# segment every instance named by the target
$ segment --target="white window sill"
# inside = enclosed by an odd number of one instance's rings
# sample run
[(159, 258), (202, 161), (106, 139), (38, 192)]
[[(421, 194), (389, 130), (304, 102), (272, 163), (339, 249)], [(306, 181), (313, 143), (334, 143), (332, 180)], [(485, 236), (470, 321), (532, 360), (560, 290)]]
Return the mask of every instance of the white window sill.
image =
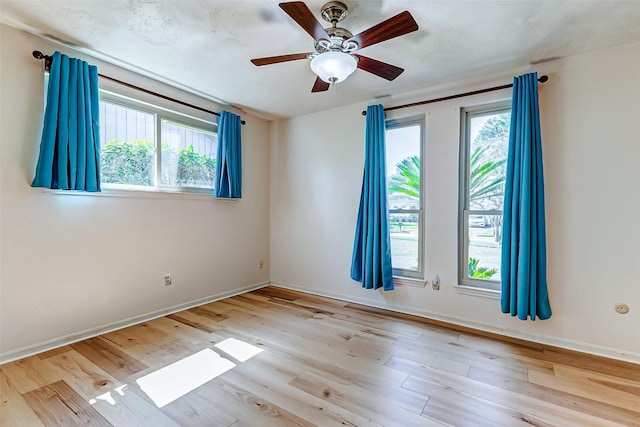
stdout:
[(501, 292), (497, 290), (482, 288), (471, 286), (458, 284), (454, 287), (458, 293), (468, 295), (486, 298), (498, 300), (500, 299)]
[(152, 188), (147, 189), (139, 188), (134, 189), (106, 188), (103, 187), (101, 192), (91, 192), (68, 190), (44, 189), (43, 191), (50, 194), (70, 196), (97, 197), (113, 197), (136, 198), (169, 199), (173, 199), (177, 198), (189, 200), (233, 202), (239, 200), (238, 198), (217, 198), (211, 193), (196, 193), (182, 192), (170, 189)]
[(393, 278), (394, 286), (398, 285), (405, 286), (403, 285), (409, 286), (420, 287), (424, 288), (427, 284), (429, 282), (422, 279), (417, 279), (404, 277), (400, 277), (394, 276)]

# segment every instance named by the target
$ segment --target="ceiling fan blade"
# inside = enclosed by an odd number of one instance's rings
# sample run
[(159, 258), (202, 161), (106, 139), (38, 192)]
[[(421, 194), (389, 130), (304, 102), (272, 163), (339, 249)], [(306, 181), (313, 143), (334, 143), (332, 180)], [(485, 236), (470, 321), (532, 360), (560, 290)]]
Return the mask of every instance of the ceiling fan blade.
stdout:
[(300, 53), (296, 54), (292, 54), (276, 56), (259, 58), (251, 59), (251, 61), (254, 65), (259, 66), (268, 65), (283, 62), (291, 61), (295, 60), (306, 59), (310, 53)]
[(418, 25), (412, 16), (408, 11), (404, 11), (354, 36), (347, 41), (356, 41), (360, 49), (372, 45), (412, 32), (418, 30)]
[(398, 77), (404, 70), (402, 68), (370, 58), (359, 55), (353, 55), (359, 58), (357, 66), (358, 68), (376, 75), (385, 79), (391, 81)]
[(326, 31), (303, 1), (297, 1), (295, 2), (290, 2), (280, 3), (279, 6), (311, 36), (317, 41), (321, 39), (331, 40)]
[(312, 92), (320, 92), (329, 90), (330, 84), (324, 81), (319, 77), (317, 77), (317, 78), (312, 89)]

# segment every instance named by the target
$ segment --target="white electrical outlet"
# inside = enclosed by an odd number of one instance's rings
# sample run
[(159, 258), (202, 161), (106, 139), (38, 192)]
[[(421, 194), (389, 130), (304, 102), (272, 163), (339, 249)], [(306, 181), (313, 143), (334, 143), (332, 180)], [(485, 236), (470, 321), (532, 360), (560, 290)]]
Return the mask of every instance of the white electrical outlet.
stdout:
[(164, 277), (165, 282), (165, 286), (169, 286), (172, 285), (172, 281), (171, 276), (170, 274), (165, 274)]
[(432, 279), (432, 289), (435, 290), (440, 290), (440, 279), (438, 275), (435, 275)]

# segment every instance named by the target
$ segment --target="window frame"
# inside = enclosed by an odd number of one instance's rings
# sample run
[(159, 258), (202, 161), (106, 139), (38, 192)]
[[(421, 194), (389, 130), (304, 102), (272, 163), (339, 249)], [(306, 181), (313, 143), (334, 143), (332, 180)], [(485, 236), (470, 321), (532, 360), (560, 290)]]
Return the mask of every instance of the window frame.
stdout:
[(470, 209), (469, 202), (469, 185), (471, 134), (469, 123), (472, 118), (499, 114), (512, 111), (511, 100), (503, 100), (460, 109), (459, 181), (458, 226), (458, 285), (486, 291), (501, 292), (501, 280), (471, 278), (468, 273), (469, 253), (469, 215), (503, 215), (503, 211), (492, 209), (485, 210), (477, 209)]
[[(219, 129), (217, 123), (173, 110), (108, 90), (99, 88), (99, 100), (115, 105), (153, 115), (154, 119), (154, 180), (152, 186), (125, 184), (107, 183), (101, 182), (101, 188), (108, 190), (141, 191), (147, 192), (166, 193), (199, 194), (213, 195), (216, 188), (211, 188), (184, 186), (178, 186), (162, 184), (162, 145), (161, 141), (162, 135), (161, 129), (163, 121), (201, 132), (217, 134)], [(106, 142), (101, 140), (101, 145)]]
[[(424, 171), (425, 121), (425, 117), (422, 115), (402, 118), (393, 118), (385, 120), (385, 155), (389, 148), (386, 136), (387, 131), (393, 129), (418, 125), (420, 130), (419, 145), (420, 167), (420, 199), (418, 203), (419, 209), (393, 209), (389, 208), (389, 215), (396, 214), (418, 214), (418, 267), (417, 271), (410, 270), (392, 267), (394, 281), (398, 282), (398, 278), (403, 284), (412, 284), (416, 281), (423, 282), (425, 277), (425, 246), (424, 196), (424, 187), (425, 175)], [(388, 189), (387, 190), (387, 196), (389, 196)]]

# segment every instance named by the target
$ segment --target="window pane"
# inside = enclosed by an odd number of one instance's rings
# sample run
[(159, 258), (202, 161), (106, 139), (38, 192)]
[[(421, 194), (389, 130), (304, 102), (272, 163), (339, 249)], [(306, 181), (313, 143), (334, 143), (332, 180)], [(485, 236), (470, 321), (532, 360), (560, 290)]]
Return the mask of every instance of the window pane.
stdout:
[(389, 209), (403, 209), (420, 210), (420, 164), (421, 124), (390, 128), (386, 132), (386, 164), (388, 179), (388, 197)]
[(101, 181), (105, 183), (152, 186), (154, 181), (154, 159), (155, 147), (154, 124), (154, 115), (104, 101), (100, 101)]
[(468, 167), (469, 172), (468, 181), (468, 208), (472, 210), (476, 209), (489, 210), (502, 210), (506, 164), (510, 122), (510, 112), (502, 112), (485, 115), (470, 116), (468, 125), (470, 132), (469, 160)]
[(500, 280), (501, 246), (502, 215), (469, 215), (468, 220), (468, 257), (467, 261), (468, 271), (468, 277), (473, 279), (488, 280)]
[(390, 223), (391, 253), (392, 257), (392, 265), (394, 269), (398, 269), (414, 271), (419, 271), (419, 230), (420, 218), (418, 213), (391, 213), (389, 217)]
[(424, 122), (420, 119), (413, 118), (387, 122), (386, 135), (386, 154), (387, 192), (389, 211), (391, 250), (393, 272), (395, 276), (423, 278), (423, 262), (422, 245), (423, 239), (422, 218), (421, 183), (421, 155), (422, 137)]
[(207, 132), (176, 124), (162, 119), (161, 132), (162, 136), (161, 153), (161, 181), (162, 185), (213, 188), (214, 182), (217, 142), (217, 135), (212, 132)]

